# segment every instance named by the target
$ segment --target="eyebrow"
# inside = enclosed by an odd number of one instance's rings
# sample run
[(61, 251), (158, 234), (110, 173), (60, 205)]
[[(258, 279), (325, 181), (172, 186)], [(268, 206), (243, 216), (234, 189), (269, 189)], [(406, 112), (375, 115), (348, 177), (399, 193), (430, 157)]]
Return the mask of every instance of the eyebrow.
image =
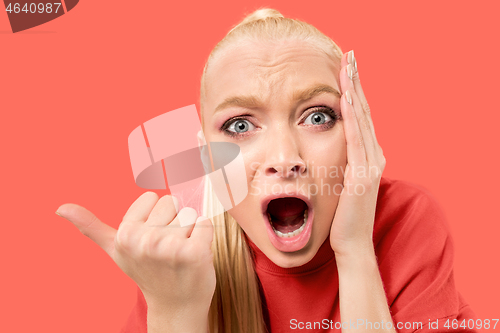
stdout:
[[(249, 96), (235, 96), (227, 98), (215, 108), (214, 114), (226, 108), (231, 107), (256, 108), (261, 107), (263, 103), (255, 96), (251, 95)], [(304, 102), (311, 99), (316, 96), (322, 94), (326, 93), (333, 94), (338, 98), (342, 97), (338, 90), (328, 85), (324, 84), (320, 84), (312, 87), (294, 92), (293, 96), (293, 100), (299, 102)]]

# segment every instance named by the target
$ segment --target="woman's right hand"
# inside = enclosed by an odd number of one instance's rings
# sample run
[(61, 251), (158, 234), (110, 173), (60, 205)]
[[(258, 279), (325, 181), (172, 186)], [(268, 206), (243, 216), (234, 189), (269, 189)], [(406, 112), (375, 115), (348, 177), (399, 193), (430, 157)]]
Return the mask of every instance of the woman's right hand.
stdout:
[(215, 288), (216, 282), (211, 245), (213, 237), (213, 226), (209, 219), (197, 216), (196, 210), (187, 207), (177, 212), (178, 203), (176, 198), (168, 195), (159, 198), (155, 192), (145, 192), (129, 208), (117, 230), (102, 222), (88, 210), (76, 204), (65, 204), (59, 207), (56, 213), (72, 222), (82, 233), (91, 239), (105, 251), (126, 274), (134, 280), (142, 291), (148, 305), (148, 327), (150, 319), (150, 310), (162, 315), (163, 324), (170, 321), (171, 326), (181, 330), (188, 327), (192, 327), (195, 322), (203, 322), (205, 326), (209, 308)]

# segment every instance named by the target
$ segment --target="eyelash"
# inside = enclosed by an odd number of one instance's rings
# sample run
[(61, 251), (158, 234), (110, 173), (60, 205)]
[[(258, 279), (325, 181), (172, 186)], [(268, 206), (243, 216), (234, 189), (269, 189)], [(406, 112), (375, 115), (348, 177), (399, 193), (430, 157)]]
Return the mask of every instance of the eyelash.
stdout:
[[(319, 127), (322, 129), (328, 129), (332, 127), (337, 121), (341, 119), (341, 116), (334, 111), (334, 110), (329, 107), (325, 106), (318, 106), (310, 109), (311, 111), (302, 119), (305, 120), (311, 115), (315, 113), (326, 113), (333, 119), (321, 125), (306, 125), (309, 126)], [(227, 130), (233, 123), (239, 120), (245, 120), (251, 122), (247, 119), (250, 115), (247, 114), (235, 117), (228, 120), (221, 126), (220, 130), (224, 132), (227, 135), (231, 137), (238, 137), (240, 138), (246, 136), (248, 132), (245, 132), (245, 134), (240, 134)]]
[(310, 126), (319, 127), (322, 129), (328, 129), (332, 127), (340, 118), (339, 114), (337, 114), (334, 110), (329, 107), (325, 106), (320, 106), (316, 107), (313, 107), (311, 112), (308, 113), (304, 118), (304, 120), (308, 118), (311, 115), (315, 113), (325, 113), (329, 115), (333, 119), (321, 125), (307, 125)]
[(228, 120), (221, 126), (220, 130), (224, 132), (227, 135), (231, 137), (241, 137), (239, 138), (246, 136), (248, 132), (244, 134), (237, 134), (239, 133), (229, 131), (228, 128), (235, 122), (239, 120), (245, 120), (249, 122), (250, 122), (247, 118), (247, 117), (251, 116), (246, 114), (240, 116), (234, 117)]

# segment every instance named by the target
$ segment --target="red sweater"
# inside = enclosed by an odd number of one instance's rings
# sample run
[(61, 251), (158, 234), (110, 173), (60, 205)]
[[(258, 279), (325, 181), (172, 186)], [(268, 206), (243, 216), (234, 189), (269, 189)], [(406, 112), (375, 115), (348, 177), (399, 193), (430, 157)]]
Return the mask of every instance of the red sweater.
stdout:
[[(375, 219), (373, 239), (381, 276), (383, 282), (394, 323), (398, 332), (470, 332), (475, 331), (459, 327), (464, 319), (478, 319), (455, 287), (453, 273), (453, 244), (446, 218), (438, 203), (426, 189), (408, 182), (382, 177), (380, 186)], [(291, 268), (281, 268), (272, 262), (249, 240), (249, 245), (254, 254), (255, 268), (260, 281), (264, 315), (268, 328), (272, 333), (304, 331), (313, 332), (340, 332), (341, 320), (340, 315), (338, 290), (339, 286), (335, 258), (327, 237), (314, 258), (303, 266)], [(146, 332), (146, 318), (147, 308), (142, 292), (138, 288), (138, 301), (121, 333)], [(351, 323), (350, 328), (364, 329), (371, 326), (363, 318), (359, 318), (357, 323)], [(454, 319), (458, 320), (458, 329), (453, 329), (451, 325)], [(381, 323), (370, 323), (376, 328)]]

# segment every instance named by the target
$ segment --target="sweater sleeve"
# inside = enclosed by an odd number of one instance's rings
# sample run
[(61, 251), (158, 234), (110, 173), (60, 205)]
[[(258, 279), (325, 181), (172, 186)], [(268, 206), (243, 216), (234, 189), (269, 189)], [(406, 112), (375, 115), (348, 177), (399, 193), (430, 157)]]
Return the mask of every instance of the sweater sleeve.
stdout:
[[(383, 213), (379, 216), (381, 223), (375, 226), (374, 240), (381, 275), (396, 330), (403, 333), (422, 332), (477, 332), (460, 327), (461, 321), (476, 320), (475, 314), (457, 290), (455, 286), (453, 271), (454, 245), (445, 215), (438, 203), (426, 189), (402, 181), (393, 181), (391, 186), (386, 187), (383, 191), (392, 192), (385, 198), (393, 198), (378, 203)], [(459, 322), (455, 330), (451, 327), (454, 320)], [(448, 323), (449, 327), (444, 327)]]
[(137, 286), (137, 300), (129, 316), (127, 321), (119, 333), (147, 333), (147, 304), (141, 290)]

